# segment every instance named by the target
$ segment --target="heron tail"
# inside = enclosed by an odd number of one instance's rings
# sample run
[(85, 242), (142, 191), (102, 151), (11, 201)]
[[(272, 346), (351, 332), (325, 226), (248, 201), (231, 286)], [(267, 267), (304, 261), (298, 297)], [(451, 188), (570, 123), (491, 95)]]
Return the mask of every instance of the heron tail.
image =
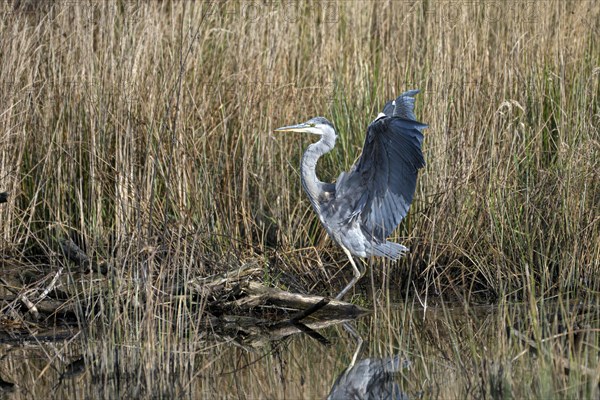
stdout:
[(406, 254), (409, 250), (409, 248), (397, 243), (386, 241), (387, 242), (373, 244), (372, 253), (375, 256), (386, 257), (393, 260), (397, 260)]

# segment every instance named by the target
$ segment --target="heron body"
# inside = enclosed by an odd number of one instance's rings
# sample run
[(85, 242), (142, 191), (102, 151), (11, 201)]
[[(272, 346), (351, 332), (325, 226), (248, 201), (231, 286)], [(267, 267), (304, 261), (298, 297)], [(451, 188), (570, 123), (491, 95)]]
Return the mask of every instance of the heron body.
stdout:
[(275, 131), (307, 132), (321, 136), (319, 141), (308, 146), (301, 160), (301, 179), (303, 187), (328, 234), (346, 253), (354, 270), (354, 279), (335, 297), (340, 298), (364, 275), (364, 268), (359, 269), (353, 260), (352, 255), (364, 258), (378, 256), (395, 260), (403, 256), (409, 249), (403, 245), (385, 240), (407, 214), (414, 195), (418, 171), (425, 163), (421, 149), (423, 138), (422, 130), (428, 126), (417, 121), (414, 114), (414, 96), (419, 91), (413, 90), (404, 93), (395, 100), (387, 103), (383, 110), (369, 126), (361, 156), (348, 172), (342, 172), (334, 184), (320, 181), (316, 174), (316, 166), (319, 158), (333, 149), (337, 136), (333, 125), (324, 117), (315, 117), (305, 123), (279, 128)]

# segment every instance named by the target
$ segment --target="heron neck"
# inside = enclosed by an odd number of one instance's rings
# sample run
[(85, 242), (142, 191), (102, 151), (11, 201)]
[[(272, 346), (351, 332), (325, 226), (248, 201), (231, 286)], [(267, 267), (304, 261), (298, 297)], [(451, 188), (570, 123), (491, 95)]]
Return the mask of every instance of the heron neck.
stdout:
[(316, 174), (316, 168), (317, 162), (321, 156), (331, 151), (335, 143), (335, 138), (331, 139), (323, 136), (319, 142), (309, 145), (303, 156), (301, 164), (301, 178), (302, 184), (313, 206), (318, 210), (320, 209), (319, 196), (320, 193), (324, 192), (324, 183), (320, 181)]

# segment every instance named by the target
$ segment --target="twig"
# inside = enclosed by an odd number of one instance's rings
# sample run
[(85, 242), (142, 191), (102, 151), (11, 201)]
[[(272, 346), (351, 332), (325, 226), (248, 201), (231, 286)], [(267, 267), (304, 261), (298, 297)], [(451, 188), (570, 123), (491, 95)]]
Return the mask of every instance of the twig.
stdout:
[(40, 301), (44, 299), (48, 294), (51, 290), (53, 290), (63, 270), (63, 266), (62, 268), (61, 266), (50, 283), (42, 293), (39, 297)]
[(29, 311), (33, 316), (35, 320), (39, 320), (40, 316), (39, 311), (38, 311), (36, 306), (29, 300), (25, 294), (21, 294), (19, 297), (23, 304), (27, 307)]

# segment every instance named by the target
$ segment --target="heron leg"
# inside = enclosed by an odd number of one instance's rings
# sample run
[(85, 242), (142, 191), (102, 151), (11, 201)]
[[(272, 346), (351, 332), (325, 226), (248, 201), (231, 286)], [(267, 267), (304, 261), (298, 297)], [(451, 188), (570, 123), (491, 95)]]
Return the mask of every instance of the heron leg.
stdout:
[(354, 276), (352, 280), (348, 284), (335, 298), (336, 300), (340, 300), (356, 283), (365, 273), (366, 270), (362, 264), (361, 265), (362, 269), (359, 269), (354, 261), (350, 251), (343, 246), (341, 246), (348, 258), (353, 268)]

